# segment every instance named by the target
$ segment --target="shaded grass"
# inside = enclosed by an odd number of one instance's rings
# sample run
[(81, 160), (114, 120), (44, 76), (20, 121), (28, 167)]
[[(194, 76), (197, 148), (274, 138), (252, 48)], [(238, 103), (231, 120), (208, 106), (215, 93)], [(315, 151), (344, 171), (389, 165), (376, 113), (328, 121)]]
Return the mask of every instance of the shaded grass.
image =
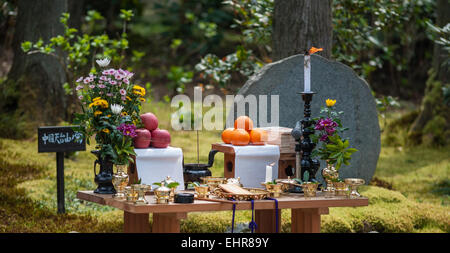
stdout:
[[(108, 207), (81, 201), (75, 198), (78, 190), (90, 190), (95, 189), (93, 169), (94, 156), (89, 152), (94, 145), (88, 147), (87, 152), (78, 152), (65, 161), (65, 190), (66, 209), (69, 214), (56, 215), (56, 162), (54, 153), (37, 154), (37, 140), (18, 141), (0, 138), (0, 232), (68, 232), (73, 230), (81, 232), (122, 232), (123, 216), (121, 211)], [(381, 232), (449, 232), (450, 215), (448, 204), (450, 163), (449, 158), (450, 148), (433, 149), (420, 147), (409, 149), (396, 145), (383, 146), (375, 176), (381, 181), (391, 185), (393, 190), (372, 186), (361, 187), (360, 193), (370, 198), (369, 207), (347, 208), (330, 208), (330, 214), (322, 216), (322, 231), (327, 232), (366, 232), (374, 230)], [(162, 103), (152, 103), (145, 106), (143, 112), (151, 111), (159, 117), (160, 128), (167, 129), (172, 133), (172, 146), (182, 147), (186, 163), (197, 163), (196, 140), (196, 131), (171, 131), (170, 122), (171, 107)], [(187, 219), (182, 221), (181, 232), (225, 232), (230, 229), (232, 211), (190, 213)], [(200, 136), (200, 163), (206, 163), (211, 143), (220, 142), (220, 131), (201, 131)], [(214, 176), (223, 176), (223, 154), (218, 153), (212, 170)], [(282, 232), (290, 232), (290, 210), (282, 210)], [(251, 218), (251, 211), (237, 211), (236, 224), (249, 222)]]

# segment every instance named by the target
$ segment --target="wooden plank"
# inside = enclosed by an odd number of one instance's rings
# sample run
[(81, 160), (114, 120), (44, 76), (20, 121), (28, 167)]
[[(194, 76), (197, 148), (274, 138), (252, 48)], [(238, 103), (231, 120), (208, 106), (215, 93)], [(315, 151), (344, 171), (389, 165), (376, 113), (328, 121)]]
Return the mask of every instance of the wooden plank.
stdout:
[[(276, 233), (276, 211), (274, 210), (255, 210), (255, 221), (257, 225), (256, 233)], [(278, 209), (278, 222), (279, 222), (278, 226), (279, 232), (281, 229), (281, 209)]]
[[(129, 212), (136, 213), (166, 213), (189, 212), (216, 211), (232, 210), (232, 205), (227, 203), (223, 203), (200, 200), (195, 200), (194, 203), (186, 204), (173, 203), (165, 204), (157, 204), (154, 195), (147, 195), (146, 198), (149, 203), (148, 205), (137, 206), (132, 203), (112, 199), (111, 195), (107, 195), (95, 194), (91, 191), (78, 192), (77, 197), (82, 200), (90, 201), (96, 203), (107, 205)], [(342, 207), (368, 206), (368, 199), (364, 197), (353, 199), (342, 197), (325, 198), (322, 193), (318, 193), (318, 197), (306, 198), (301, 194), (291, 194), (279, 197), (278, 199), (279, 207), (281, 209), (292, 208), (290, 209), (315, 208)], [(273, 201), (271, 200), (259, 200), (255, 202), (255, 209), (260, 209), (265, 210), (274, 208)], [(248, 201), (236, 201), (236, 210), (251, 210), (251, 203)]]
[(180, 231), (180, 220), (183, 219), (187, 218), (187, 214), (185, 213), (153, 213), (153, 218), (152, 233), (179, 233)]
[(211, 149), (218, 150), (218, 151), (223, 153), (226, 154), (226, 153), (230, 154), (234, 154), (235, 152), (233, 146), (230, 146), (223, 143), (215, 143), (213, 144)]
[(321, 217), (320, 212), (318, 208), (313, 208), (309, 209), (291, 209), (291, 233), (320, 233)]
[(106, 199), (109, 197), (110, 198), (112, 198), (112, 195), (107, 195), (94, 194), (93, 191), (78, 191), (77, 193), (77, 197), (78, 199), (87, 201), (103, 205), (106, 205), (105, 200)]
[(124, 211), (124, 232), (127, 233), (149, 233), (150, 231), (149, 218), (149, 214), (147, 213), (141, 213), (137, 214)]

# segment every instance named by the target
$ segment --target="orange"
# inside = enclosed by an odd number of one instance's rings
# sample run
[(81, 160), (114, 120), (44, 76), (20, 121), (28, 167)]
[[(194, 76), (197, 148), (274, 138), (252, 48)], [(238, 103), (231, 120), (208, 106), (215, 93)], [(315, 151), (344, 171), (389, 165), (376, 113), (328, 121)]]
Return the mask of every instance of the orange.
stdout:
[(232, 145), (241, 146), (248, 145), (250, 140), (250, 136), (248, 132), (246, 130), (242, 129), (234, 129), (232, 133), (231, 134), (231, 143)]
[(234, 128), (237, 129), (244, 129), (247, 131), (249, 131), (253, 129), (253, 121), (247, 116), (241, 116), (237, 118), (234, 123)]
[(234, 129), (232, 128), (228, 128), (223, 131), (221, 136), (224, 143), (229, 144), (231, 144), (232, 134)]
[(265, 143), (268, 139), (268, 132), (262, 129), (256, 128), (250, 131), (250, 142), (254, 145), (264, 145)]

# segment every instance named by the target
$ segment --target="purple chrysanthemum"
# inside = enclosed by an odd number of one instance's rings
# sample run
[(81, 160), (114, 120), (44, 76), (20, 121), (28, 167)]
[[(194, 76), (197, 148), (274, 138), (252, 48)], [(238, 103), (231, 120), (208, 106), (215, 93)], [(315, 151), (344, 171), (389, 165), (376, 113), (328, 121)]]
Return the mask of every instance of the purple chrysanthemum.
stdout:
[(129, 136), (133, 138), (137, 136), (136, 131), (135, 133), (136, 127), (134, 124), (126, 124), (122, 123), (116, 128), (125, 136)]

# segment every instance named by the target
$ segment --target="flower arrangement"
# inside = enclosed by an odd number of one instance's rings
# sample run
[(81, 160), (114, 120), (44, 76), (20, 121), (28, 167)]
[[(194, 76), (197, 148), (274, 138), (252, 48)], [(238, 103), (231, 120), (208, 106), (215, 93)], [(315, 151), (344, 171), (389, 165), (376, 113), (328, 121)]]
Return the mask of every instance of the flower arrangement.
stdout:
[(321, 159), (326, 160), (328, 164), (334, 165), (337, 171), (343, 165), (341, 164), (350, 165), (351, 155), (358, 150), (357, 149), (348, 147), (350, 146), (349, 140), (342, 138), (341, 134), (348, 129), (343, 127), (340, 117), (343, 113), (342, 111), (338, 112), (335, 109), (336, 100), (328, 99), (326, 101), (326, 107), (322, 107), (320, 113), (324, 115), (313, 119), (317, 122), (314, 127), (316, 134), (311, 136), (313, 141), (317, 144), (319, 144), (319, 148), (312, 152), (312, 157), (318, 157)]
[[(87, 76), (78, 78), (76, 90), (78, 98), (81, 101), (82, 113), (76, 113), (74, 123), (80, 125), (79, 131), (83, 132), (86, 138), (87, 143), (90, 144), (90, 137), (95, 135), (95, 139), (102, 158), (108, 157), (116, 164), (128, 164), (132, 159), (129, 155), (135, 155), (132, 139), (136, 136), (136, 127), (142, 125), (139, 115), (141, 108), (141, 103), (146, 101), (144, 97), (146, 93), (145, 89), (137, 85), (133, 85), (130, 80), (134, 74), (126, 70), (109, 68), (96, 73), (91, 73)], [(97, 60), (97, 62), (102, 68), (106, 68), (109, 64), (109, 59)]]

